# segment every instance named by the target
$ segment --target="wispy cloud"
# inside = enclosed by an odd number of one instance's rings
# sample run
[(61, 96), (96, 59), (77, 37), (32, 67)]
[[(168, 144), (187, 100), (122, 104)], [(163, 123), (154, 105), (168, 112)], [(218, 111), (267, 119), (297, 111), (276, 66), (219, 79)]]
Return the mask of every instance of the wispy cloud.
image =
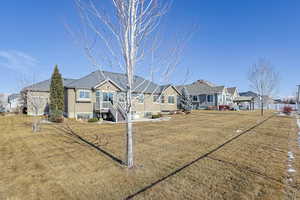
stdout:
[(29, 70), (32, 70), (38, 64), (38, 60), (27, 54), (23, 52), (14, 50), (6, 51), (1, 51), (0, 49), (0, 68), (5, 68), (16, 71), (21, 72), (25, 72)]

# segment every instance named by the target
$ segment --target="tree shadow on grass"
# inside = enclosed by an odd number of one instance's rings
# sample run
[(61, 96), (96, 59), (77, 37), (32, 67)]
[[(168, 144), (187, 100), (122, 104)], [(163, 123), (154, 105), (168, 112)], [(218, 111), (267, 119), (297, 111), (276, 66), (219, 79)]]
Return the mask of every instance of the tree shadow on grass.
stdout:
[(66, 123), (67, 124), (65, 124), (61, 126), (55, 126), (53, 127), (60, 131), (64, 134), (63, 136), (73, 139), (75, 143), (82, 143), (88, 146), (89, 147), (94, 149), (103, 154), (107, 157), (116, 162), (120, 165), (125, 165), (125, 163), (119, 158), (112, 154), (95, 144), (82, 137), (74, 131), (70, 125)]

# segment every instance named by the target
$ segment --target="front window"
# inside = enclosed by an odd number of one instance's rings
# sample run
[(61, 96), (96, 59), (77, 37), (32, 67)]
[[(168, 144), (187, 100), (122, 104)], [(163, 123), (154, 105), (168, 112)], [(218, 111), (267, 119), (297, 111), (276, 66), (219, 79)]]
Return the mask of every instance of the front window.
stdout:
[(207, 98), (208, 103), (209, 102), (213, 102), (213, 95), (208, 95)]
[(193, 96), (193, 101), (198, 101), (198, 96)]
[(163, 95), (161, 95), (161, 103), (165, 103), (165, 96)]
[(159, 100), (159, 96), (157, 95), (153, 95), (153, 102), (155, 103), (159, 103), (158, 100)]
[(107, 92), (103, 92), (103, 101), (109, 102), (107, 101), (113, 102), (113, 93)]
[(144, 94), (139, 94), (141, 95), (138, 95), (137, 100), (138, 98), (138, 103), (144, 103)]
[(168, 99), (168, 103), (170, 104), (174, 104), (175, 102), (175, 97), (173, 96), (169, 96)]
[(84, 100), (89, 100), (90, 98), (90, 91), (86, 90), (80, 90), (79, 93), (79, 99)]

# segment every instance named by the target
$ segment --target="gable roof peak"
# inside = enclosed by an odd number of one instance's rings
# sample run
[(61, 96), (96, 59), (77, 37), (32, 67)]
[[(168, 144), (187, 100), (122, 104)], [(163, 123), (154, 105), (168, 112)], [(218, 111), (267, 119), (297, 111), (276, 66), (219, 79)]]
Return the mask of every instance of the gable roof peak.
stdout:
[(227, 91), (231, 94), (235, 94), (233, 93), (237, 92), (237, 87), (231, 87), (227, 88)]

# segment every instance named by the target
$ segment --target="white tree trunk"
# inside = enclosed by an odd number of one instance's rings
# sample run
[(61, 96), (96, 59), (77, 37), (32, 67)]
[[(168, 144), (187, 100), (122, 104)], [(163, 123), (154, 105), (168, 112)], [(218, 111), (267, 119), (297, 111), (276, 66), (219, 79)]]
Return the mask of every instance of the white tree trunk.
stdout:
[(127, 146), (126, 150), (127, 158), (127, 166), (128, 168), (132, 168), (134, 164), (133, 147), (133, 134), (132, 125), (133, 127), (132, 120), (132, 94), (133, 76), (133, 72), (136, 62), (136, 28), (136, 8), (137, 4), (136, 0), (130, 0), (129, 5), (129, 11), (130, 17), (129, 15), (128, 21), (129, 25), (127, 29), (124, 33), (125, 43), (125, 60), (126, 62), (128, 91), (127, 92), (127, 103), (128, 107), (127, 112), (127, 138), (126, 136)]
[[(33, 124), (32, 129), (34, 133), (37, 132), (39, 132), (39, 119), (38, 118), (34, 119), (34, 120)], [(39, 116), (38, 115), (38, 112), (36, 108), (35, 114), (36, 116), (35, 117)]]
[(127, 163), (128, 168), (132, 168), (134, 164), (133, 163), (133, 138), (132, 121), (132, 115), (131, 108), (130, 108), (128, 113), (127, 114), (127, 133), (126, 142), (127, 140), (126, 149), (126, 153)]

